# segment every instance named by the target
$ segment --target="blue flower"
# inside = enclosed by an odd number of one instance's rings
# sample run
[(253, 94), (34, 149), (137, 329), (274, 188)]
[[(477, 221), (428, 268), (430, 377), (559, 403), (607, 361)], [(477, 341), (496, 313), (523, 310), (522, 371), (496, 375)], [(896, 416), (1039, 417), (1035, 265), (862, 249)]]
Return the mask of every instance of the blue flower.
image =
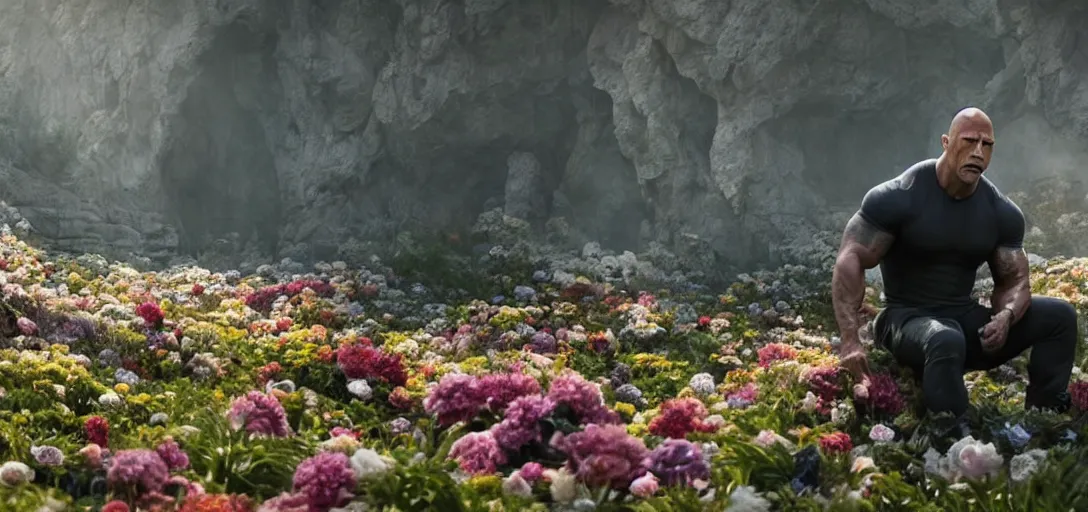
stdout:
[(1023, 448), (1030, 440), (1032, 436), (1019, 423), (1012, 427), (1007, 421), (1002, 433), (1015, 448)]

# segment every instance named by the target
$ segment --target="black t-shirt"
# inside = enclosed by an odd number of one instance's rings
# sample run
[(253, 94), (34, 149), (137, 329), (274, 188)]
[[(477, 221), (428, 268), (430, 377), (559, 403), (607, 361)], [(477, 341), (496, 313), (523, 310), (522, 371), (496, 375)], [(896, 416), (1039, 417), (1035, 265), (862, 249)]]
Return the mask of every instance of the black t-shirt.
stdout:
[(898, 176), (874, 187), (864, 196), (859, 215), (878, 228), (894, 235), (895, 240), (880, 264), (887, 306), (926, 307), (968, 305), (976, 302), (971, 295), (979, 267), (990, 258), (998, 246), (1022, 248), (1025, 225), (1024, 215), (1017, 205), (1004, 195), (984, 175), (973, 194), (961, 200), (954, 199), (939, 186), (936, 170), (936, 158), (916, 163)]

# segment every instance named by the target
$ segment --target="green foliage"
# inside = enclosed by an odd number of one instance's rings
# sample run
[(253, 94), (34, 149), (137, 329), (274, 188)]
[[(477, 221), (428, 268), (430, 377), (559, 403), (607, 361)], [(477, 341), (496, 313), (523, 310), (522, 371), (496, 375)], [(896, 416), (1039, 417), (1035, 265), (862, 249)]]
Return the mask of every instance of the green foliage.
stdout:
[(296, 466), (305, 458), (313, 453), (305, 437), (297, 435), (284, 438), (266, 437), (253, 437), (243, 430), (233, 431), (220, 415), (209, 411), (197, 416), (192, 424), (200, 431), (183, 441), (189, 455), (192, 475), (197, 478), (208, 488), (221, 492), (247, 494), (253, 497), (268, 498), (277, 495), (284, 489), (289, 489)]

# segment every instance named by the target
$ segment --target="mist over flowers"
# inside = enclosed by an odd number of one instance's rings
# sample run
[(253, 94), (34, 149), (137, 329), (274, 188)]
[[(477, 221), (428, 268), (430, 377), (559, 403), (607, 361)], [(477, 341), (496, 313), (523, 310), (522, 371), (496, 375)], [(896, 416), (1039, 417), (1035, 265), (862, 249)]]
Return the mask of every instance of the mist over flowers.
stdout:
[[(292, 262), (264, 266), (253, 276), (184, 266), (148, 273), (92, 256), (54, 256), (6, 233), (0, 239), (0, 499), (20, 510), (193, 511), (514, 510), (760, 510), (867, 509), (894, 502), (954, 511), (969, 501), (996, 511), (1088, 506), (1070, 485), (1085, 475), (1082, 414), (1088, 409), (1088, 380), (1077, 370), (1070, 389), (1075, 409), (1068, 415), (1022, 411), (1027, 372), (1023, 357), (992, 371), (966, 375), (975, 408), (962, 435), (940, 437), (939, 419), (922, 415), (915, 376), (874, 348), (872, 383), (859, 397), (850, 375), (839, 369), (826, 270), (796, 266), (741, 276), (716, 288), (672, 279), (631, 285), (616, 256), (597, 254), (560, 267), (492, 250), (484, 263), (416, 257), (433, 269), (377, 260), (357, 268), (336, 260), (307, 270)], [(1088, 260), (1055, 260), (1033, 270), (1033, 290), (1088, 307)], [(870, 288), (866, 299), (874, 305), (879, 291)]]

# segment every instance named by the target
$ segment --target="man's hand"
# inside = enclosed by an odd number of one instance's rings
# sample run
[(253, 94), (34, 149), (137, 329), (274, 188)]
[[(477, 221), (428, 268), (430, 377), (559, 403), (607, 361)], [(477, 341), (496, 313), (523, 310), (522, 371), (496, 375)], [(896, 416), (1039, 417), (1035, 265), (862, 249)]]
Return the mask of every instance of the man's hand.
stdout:
[(983, 350), (987, 353), (993, 353), (1002, 348), (1006, 341), (1009, 330), (1011, 326), (1012, 315), (1012, 311), (1004, 308), (1002, 311), (991, 317), (991, 321), (981, 328), (981, 342)]
[(840, 347), (840, 366), (847, 370), (854, 376), (855, 380), (854, 392), (857, 397), (862, 398), (868, 398), (869, 376), (871, 372), (866, 352), (860, 342), (853, 341), (851, 342), (844, 342)]

